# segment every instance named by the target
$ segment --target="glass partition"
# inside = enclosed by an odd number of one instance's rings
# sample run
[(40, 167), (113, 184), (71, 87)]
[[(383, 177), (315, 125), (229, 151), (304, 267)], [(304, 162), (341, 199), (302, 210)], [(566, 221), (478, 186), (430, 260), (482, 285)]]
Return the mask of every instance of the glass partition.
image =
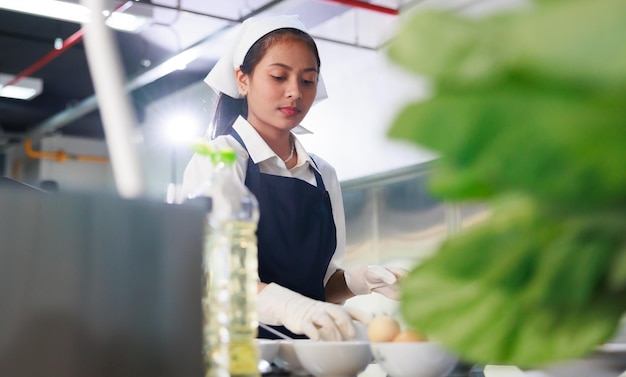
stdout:
[(448, 233), (445, 204), (431, 195), (427, 189), (428, 176), (432, 166), (429, 162), (373, 176), (342, 182), (342, 190), (345, 209), (347, 236), (347, 244), (346, 265), (361, 264), (384, 264), (393, 263), (408, 267), (430, 254)]

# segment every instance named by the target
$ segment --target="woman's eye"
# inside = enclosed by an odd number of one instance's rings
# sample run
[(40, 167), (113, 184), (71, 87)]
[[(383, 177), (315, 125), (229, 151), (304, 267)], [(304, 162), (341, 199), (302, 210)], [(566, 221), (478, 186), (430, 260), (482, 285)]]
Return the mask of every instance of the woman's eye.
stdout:
[(270, 76), (275, 80), (280, 81), (284, 81), (286, 78), (283, 76), (272, 76), (274, 75)]
[(315, 82), (311, 80), (302, 80), (303, 84), (307, 85), (311, 85), (315, 84)]

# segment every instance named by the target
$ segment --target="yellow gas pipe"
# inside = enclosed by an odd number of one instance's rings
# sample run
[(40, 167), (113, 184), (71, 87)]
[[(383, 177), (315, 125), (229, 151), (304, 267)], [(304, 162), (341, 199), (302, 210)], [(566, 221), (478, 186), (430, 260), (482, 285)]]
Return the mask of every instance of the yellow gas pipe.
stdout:
[[(100, 156), (88, 155), (70, 154), (61, 149), (55, 152), (37, 151), (32, 148), (32, 140), (28, 137), (24, 142), (24, 147), (27, 157), (35, 159), (52, 159), (60, 163), (70, 160), (87, 162), (108, 163), (110, 158)], [(13, 165), (13, 169), (12, 174), (14, 179), (19, 179), (19, 172), (21, 163), (18, 159)]]
[(24, 144), (25, 152), (28, 157), (35, 159), (52, 159), (57, 161), (61, 163), (70, 160), (81, 161), (86, 162), (90, 162), (109, 163), (109, 157), (96, 156), (92, 155), (70, 154), (65, 151), (66, 150), (60, 149), (55, 152), (37, 151), (32, 149), (32, 142), (30, 138), (26, 138)]

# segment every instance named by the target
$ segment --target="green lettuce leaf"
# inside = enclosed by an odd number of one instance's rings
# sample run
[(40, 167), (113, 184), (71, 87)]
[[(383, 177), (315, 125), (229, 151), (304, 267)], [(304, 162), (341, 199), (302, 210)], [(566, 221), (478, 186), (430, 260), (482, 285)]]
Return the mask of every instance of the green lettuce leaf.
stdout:
[(496, 81), (512, 72), (523, 75), (528, 80), (570, 86), (574, 85), (586, 90), (601, 90), (622, 91), (626, 83), (626, 36), (624, 32), (626, 21), (626, 10), (621, 0), (570, 0), (537, 2), (527, 10), (493, 17), (469, 19), (447, 13), (427, 12), (417, 12), (405, 22), (389, 48), (389, 56), (400, 65), (421, 75), (427, 75), (441, 82), (457, 86), (469, 86)]
[(514, 13), (471, 19), (445, 13), (419, 12), (408, 20), (390, 45), (389, 56), (401, 66), (434, 80), (434, 96), (423, 102), (410, 104), (396, 117), (388, 136), (414, 142), (441, 154), (429, 184), (432, 192), (448, 202), (483, 201), (494, 213), (487, 221), (443, 242), (438, 252), (411, 271), (402, 286), (401, 311), (407, 323), (471, 361), (531, 367), (586, 355), (613, 335), (626, 308), (626, 116), (626, 10), (621, 0), (543, 0)]
[(451, 199), (485, 198), (497, 193), (512, 191), (524, 191), (545, 202), (566, 207), (614, 206), (626, 204), (626, 159), (624, 158), (626, 141), (626, 99), (621, 101), (613, 96), (589, 95), (504, 79), (499, 85), (478, 90), (443, 91), (428, 101), (409, 105), (398, 115), (389, 131), (389, 137), (409, 140), (440, 152), (443, 156), (440, 170), (435, 172), (431, 187), (437, 195)]
[(521, 197), (510, 197), (499, 202), (491, 218), (470, 232), (447, 240), (436, 255), (413, 270), (402, 284), (401, 312), (408, 324), (473, 362), (515, 365), (529, 367), (581, 356), (592, 352), (595, 347), (611, 337), (626, 306), (626, 286), (608, 290), (609, 280), (605, 274), (619, 250), (615, 246), (626, 242), (626, 215), (610, 213), (605, 216), (572, 219), (565, 223), (548, 213), (530, 199)]

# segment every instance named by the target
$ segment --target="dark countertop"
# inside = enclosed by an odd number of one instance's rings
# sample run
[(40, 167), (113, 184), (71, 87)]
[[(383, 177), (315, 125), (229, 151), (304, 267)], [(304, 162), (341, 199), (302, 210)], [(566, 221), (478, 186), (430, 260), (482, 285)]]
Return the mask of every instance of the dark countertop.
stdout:
[[(483, 370), (482, 366), (475, 366), (459, 362), (451, 373), (445, 377), (484, 377)], [(288, 377), (295, 376), (288, 372), (280, 370), (279, 368), (275, 368), (272, 372), (263, 374), (263, 377)], [(298, 375), (298, 377), (308, 377), (306, 376)], [(385, 377), (383, 374), (379, 377)]]

